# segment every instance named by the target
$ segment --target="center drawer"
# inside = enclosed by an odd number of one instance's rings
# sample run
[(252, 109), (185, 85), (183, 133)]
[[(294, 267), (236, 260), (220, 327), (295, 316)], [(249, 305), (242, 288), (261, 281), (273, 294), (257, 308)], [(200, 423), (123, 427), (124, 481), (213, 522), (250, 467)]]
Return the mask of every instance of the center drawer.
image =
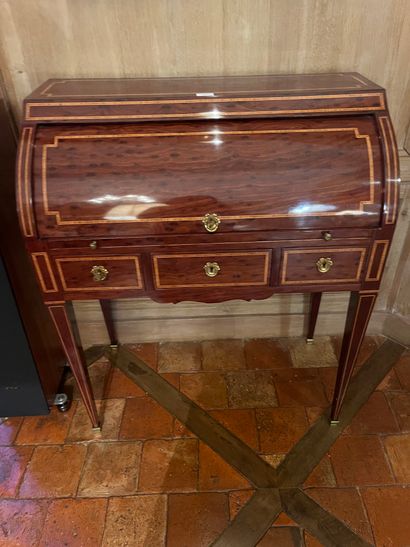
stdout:
[(269, 285), (271, 255), (271, 251), (253, 251), (251, 252), (201, 253), (173, 254), (162, 254), (152, 255), (154, 278), (154, 284), (157, 289), (194, 287), (214, 287), (229, 286), (233, 287), (246, 286), (260, 286)]

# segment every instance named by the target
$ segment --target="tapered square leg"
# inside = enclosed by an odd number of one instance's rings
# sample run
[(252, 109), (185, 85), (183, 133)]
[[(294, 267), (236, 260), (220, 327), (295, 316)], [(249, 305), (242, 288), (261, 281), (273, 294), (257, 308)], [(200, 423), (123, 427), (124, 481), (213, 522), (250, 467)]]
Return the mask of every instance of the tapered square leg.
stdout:
[(67, 359), (77, 383), (83, 401), (94, 428), (99, 428), (99, 423), (97, 411), (90, 382), (85, 364), (83, 352), (80, 343), (75, 321), (73, 308), (71, 303), (62, 304), (57, 304), (49, 305), (48, 308), (55, 326)]
[(111, 300), (101, 299), (100, 304), (104, 319), (111, 345), (114, 346), (118, 345), (118, 338), (113, 318)]
[(310, 298), (310, 310), (309, 315), (308, 330), (306, 340), (307, 343), (312, 343), (314, 338), (314, 333), (316, 325), (322, 294), (320, 291), (315, 293), (311, 293)]
[(350, 298), (344, 335), (340, 354), (338, 370), (332, 407), (331, 421), (337, 423), (343, 402), (353, 371), (374, 305), (377, 296), (377, 292), (372, 293), (366, 292), (352, 292)]

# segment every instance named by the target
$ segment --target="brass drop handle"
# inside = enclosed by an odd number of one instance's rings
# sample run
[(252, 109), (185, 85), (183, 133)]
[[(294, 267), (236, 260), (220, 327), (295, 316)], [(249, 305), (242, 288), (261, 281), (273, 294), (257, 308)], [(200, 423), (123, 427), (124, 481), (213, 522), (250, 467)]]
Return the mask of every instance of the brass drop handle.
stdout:
[(91, 270), (91, 273), (95, 282), (101, 282), (107, 279), (109, 272), (104, 266), (100, 265), (94, 265)]
[(328, 231), (324, 231), (323, 233), (322, 231), (322, 236), (325, 241), (331, 241), (333, 238), (332, 233)]
[(331, 258), (325, 258), (321, 257), (316, 263), (317, 268), (320, 273), (327, 273), (331, 268), (333, 266), (333, 262)]
[(202, 222), (205, 228), (208, 232), (212, 233), (217, 231), (220, 223), (221, 222), (217, 214), (213, 213), (207, 213), (203, 218)]
[(207, 262), (204, 266), (204, 270), (206, 275), (209, 277), (213, 278), (213, 277), (217, 276), (221, 269), (218, 263), (216, 262)]

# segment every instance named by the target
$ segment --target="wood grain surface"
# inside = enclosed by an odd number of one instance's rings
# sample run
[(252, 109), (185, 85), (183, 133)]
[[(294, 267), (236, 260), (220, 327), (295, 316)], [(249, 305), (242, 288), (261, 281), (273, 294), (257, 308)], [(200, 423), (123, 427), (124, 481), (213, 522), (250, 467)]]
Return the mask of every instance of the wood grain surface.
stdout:
[[(202, 221), (206, 213), (217, 213), (221, 220), (219, 232), (288, 228), (373, 227), (379, 225), (381, 208), (381, 154), (374, 120), (369, 116), (274, 120), (252, 120), (170, 123), (54, 125), (42, 127), (36, 133), (33, 169), (36, 215), (40, 237), (76, 236), (92, 232), (95, 236), (173, 233), (204, 233)], [(283, 193), (284, 184), (293, 189)]]

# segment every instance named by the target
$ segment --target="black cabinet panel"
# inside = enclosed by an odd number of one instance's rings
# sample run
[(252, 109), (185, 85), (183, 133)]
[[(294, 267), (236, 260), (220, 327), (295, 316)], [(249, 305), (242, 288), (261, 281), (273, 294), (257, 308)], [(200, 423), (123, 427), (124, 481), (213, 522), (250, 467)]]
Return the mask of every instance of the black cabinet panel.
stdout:
[(49, 412), (48, 405), (41, 386), (39, 377), (27, 339), (3, 262), (0, 257), (0, 345), (1, 349), (0, 368), (0, 416), (33, 415), (45, 414)]

